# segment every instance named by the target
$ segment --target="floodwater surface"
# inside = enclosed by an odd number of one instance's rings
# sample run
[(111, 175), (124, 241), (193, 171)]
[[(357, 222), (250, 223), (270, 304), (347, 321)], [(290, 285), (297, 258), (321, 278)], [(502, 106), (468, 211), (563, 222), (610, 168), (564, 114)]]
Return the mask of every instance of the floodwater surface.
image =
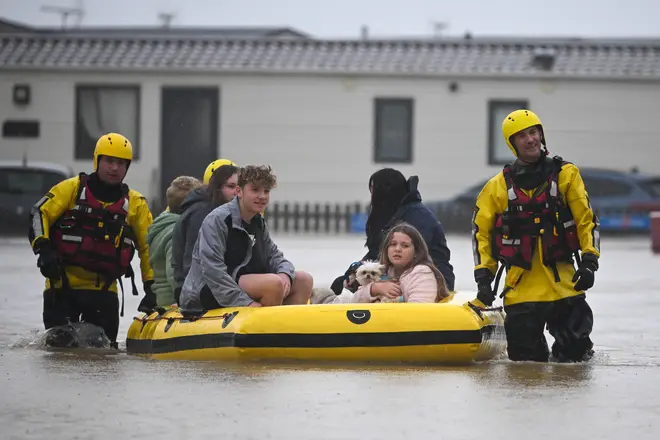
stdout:
[[(159, 438), (304, 439), (465, 439), (486, 437), (500, 439), (656, 439), (660, 437), (660, 279), (660, 256), (652, 256), (648, 238), (604, 239), (600, 267), (593, 290), (587, 295), (595, 316), (595, 357), (587, 364), (554, 364), (514, 363), (504, 359), (465, 366), (432, 367), (253, 363), (239, 364), (150, 360), (107, 350), (46, 350), (33, 343), (43, 334), (41, 319), (43, 281), (26, 239), (0, 241), (0, 302), (3, 312), (0, 327), (0, 370), (2, 377), (0, 400), (1, 439), (129, 439), (155, 436)], [(364, 252), (362, 238), (350, 236), (330, 237), (295, 237), (279, 235), (273, 238), (298, 269), (311, 271), (318, 285), (326, 286)], [(468, 300), (474, 293), (469, 237), (451, 235), (448, 239), (457, 276), (456, 290)], [(120, 349), (140, 298), (128, 294), (120, 330)]]

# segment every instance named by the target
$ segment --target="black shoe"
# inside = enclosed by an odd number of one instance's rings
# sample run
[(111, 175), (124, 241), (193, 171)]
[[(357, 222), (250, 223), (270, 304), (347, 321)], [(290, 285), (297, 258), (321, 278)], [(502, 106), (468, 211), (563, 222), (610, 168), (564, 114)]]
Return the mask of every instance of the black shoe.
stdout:
[(86, 345), (89, 347), (98, 348), (103, 348), (107, 346), (107, 339), (104, 334), (93, 337), (88, 337), (86, 341)]
[(594, 350), (588, 350), (583, 356), (581, 360), (582, 362), (586, 362), (593, 358), (594, 354), (595, 354)]
[(594, 354), (593, 346), (594, 346), (593, 342), (588, 338), (584, 338), (571, 343), (569, 347), (565, 347), (555, 342), (552, 347), (552, 361), (562, 363), (570, 363), (585, 362), (591, 359)]
[(594, 350), (590, 349), (581, 356), (568, 356), (562, 353), (553, 353), (550, 358), (550, 362), (563, 363), (575, 363), (586, 362), (590, 360), (595, 354)]
[(48, 330), (45, 339), (45, 345), (48, 346), (58, 348), (77, 348), (79, 345), (74, 329), (70, 327), (63, 328), (61, 327), (59, 328), (55, 327)]

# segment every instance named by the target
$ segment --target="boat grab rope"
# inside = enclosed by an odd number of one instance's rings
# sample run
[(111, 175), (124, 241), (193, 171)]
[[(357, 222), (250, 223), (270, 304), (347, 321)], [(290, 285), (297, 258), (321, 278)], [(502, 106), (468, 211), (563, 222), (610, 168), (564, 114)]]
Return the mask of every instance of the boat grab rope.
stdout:
[(151, 315), (146, 315), (142, 318), (138, 317), (133, 318), (134, 321), (140, 321), (141, 323), (161, 321), (162, 320), (184, 320), (192, 322), (199, 320), (222, 320), (231, 317), (235, 316), (238, 312), (236, 311), (231, 313), (227, 313), (217, 316), (191, 316), (187, 315), (175, 316), (171, 316), (167, 317), (159, 313), (156, 317), (151, 318)]

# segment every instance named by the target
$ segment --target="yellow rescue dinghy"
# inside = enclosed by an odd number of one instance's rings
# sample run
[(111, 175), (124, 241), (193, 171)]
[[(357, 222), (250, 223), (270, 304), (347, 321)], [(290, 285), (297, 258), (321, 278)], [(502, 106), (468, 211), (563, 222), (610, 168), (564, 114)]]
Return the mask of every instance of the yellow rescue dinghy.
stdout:
[(135, 318), (128, 331), (126, 345), (128, 353), (159, 359), (180, 360), (288, 360), (351, 362), (467, 363), (495, 358), (503, 353), (506, 345), (503, 312), (497, 310), (478, 312), (469, 307), (457, 304), (376, 303), (372, 304), (328, 304), (253, 308), (245, 307), (212, 310), (199, 317), (184, 317), (177, 309), (163, 314), (142, 315)]

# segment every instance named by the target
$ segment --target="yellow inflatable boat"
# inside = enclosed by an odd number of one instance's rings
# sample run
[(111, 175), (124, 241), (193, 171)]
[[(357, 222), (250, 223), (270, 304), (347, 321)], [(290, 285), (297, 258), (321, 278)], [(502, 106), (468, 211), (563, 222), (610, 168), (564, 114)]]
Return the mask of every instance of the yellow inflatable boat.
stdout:
[(198, 317), (185, 317), (177, 310), (135, 317), (128, 331), (126, 346), (129, 353), (158, 359), (181, 360), (262, 360), (354, 362), (405, 362), (430, 364), (463, 363), (492, 359), (502, 354), (506, 346), (503, 312), (496, 310), (478, 312), (467, 306), (452, 304), (377, 303), (373, 304), (330, 304), (252, 308), (246, 307), (211, 310)]

